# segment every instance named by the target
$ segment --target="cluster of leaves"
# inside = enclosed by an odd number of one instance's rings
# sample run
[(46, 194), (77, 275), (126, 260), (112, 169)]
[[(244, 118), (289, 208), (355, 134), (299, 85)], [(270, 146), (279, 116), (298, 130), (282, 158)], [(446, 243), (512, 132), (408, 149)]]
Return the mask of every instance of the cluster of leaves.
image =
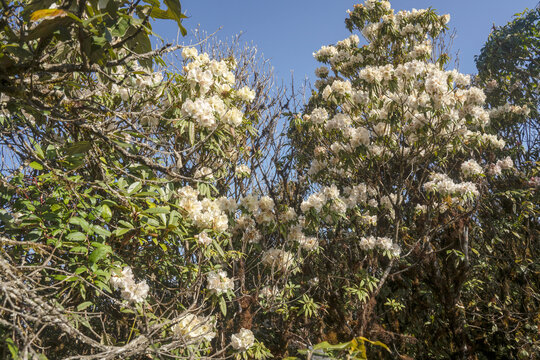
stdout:
[(494, 28), (476, 60), (478, 71), (477, 81), (486, 89), (487, 103), (493, 108), (507, 104), (527, 106), (530, 112), (525, 118), (509, 114), (493, 120), (491, 126), (512, 144), (512, 148), (515, 153), (513, 156), (523, 168), (533, 169), (540, 154), (539, 129), (540, 92), (538, 82), (540, 75), (540, 65), (538, 61), (540, 54), (540, 7), (515, 15), (514, 19), (506, 25)]
[(482, 246), (479, 250), (483, 258), (475, 268), (467, 285), (467, 302), (472, 305), (469, 318), (471, 334), (481, 345), (487, 357), (506, 358), (533, 358), (539, 354), (540, 347), (538, 315), (540, 311), (538, 274), (540, 270), (538, 260), (540, 249), (538, 239), (540, 234), (539, 213), (540, 196), (538, 188), (539, 161), (539, 111), (540, 41), (540, 7), (515, 15), (514, 19), (506, 25), (494, 28), (476, 60), (478, 71), (477, 81), (486, 89), (487, 103), (491, 108), (506, 106), (527, 106), (528, 112), (525, 116), (510, 112), (492, 119), (491, 128), (503, 136), (510, 145), (509, 152), (516, 164), (516, 171), (512, 177), (491, 184), (492, 191), (488, 206), (482, 209), (479, 219), (482, 231), (478, 233)]

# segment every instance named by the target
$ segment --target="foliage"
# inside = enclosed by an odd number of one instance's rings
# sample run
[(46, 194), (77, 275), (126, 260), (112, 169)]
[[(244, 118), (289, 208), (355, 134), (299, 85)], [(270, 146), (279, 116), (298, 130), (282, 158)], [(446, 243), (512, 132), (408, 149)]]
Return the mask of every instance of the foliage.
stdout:
[(478, 71), (478, 82), (486, 88), (487, 102), (494, 112), (498, 109), (503, 109), (492, 119), (492, 127), (510, 142), (515, 153), (513, 157), (520, 167), (531, 169), (535, 167), (535, 162), (540, 155), (539, 130), (539, 119), (540, 91), (538, 87), (538, 79), (540, 75), (540, 65), (538, 60), (540, 53), (540, 7), (516, 15), (514, 19), (506, 25), (494, 28), (476, 60)]
[(539, 352), (538, 317), (540, 311), (538, 273), (538, 239), (540, 234), (539, 217), (538, 170), (539, 140), (538, 114), (539, 108), (538, 77), (539, 41), (538, 43), (540, 9), (536, 8), (516, 15), (514, 20), (502, 27), (494, 28), (477, 59), (478, 75), (477, 81), (486, 88), (487, 97), (486, 101), (492, 112), (491, 128), (505, 138), (509, 142), (508, 152), (516, 164), (516, 171), (510, 176), (490, 184), (492, 195), (488, 205), (482, 210), (480, 219), (482, 231), (479, 235), (483, 238), (483, 246), (480, 250), (483, 260), (474, 271), (468, 286), (468, 299), (474, 306), (474, 316), (471, 312), (471, 328), (483, 329), (473, 335), (483, 346), (486, 357), (513, 358), (537, 357)]

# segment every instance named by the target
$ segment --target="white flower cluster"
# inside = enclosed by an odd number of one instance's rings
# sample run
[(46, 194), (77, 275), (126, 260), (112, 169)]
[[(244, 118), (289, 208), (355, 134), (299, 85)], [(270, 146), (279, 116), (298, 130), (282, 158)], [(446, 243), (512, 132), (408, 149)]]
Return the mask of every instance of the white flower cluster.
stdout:
[(145, 280), (140, 282), (136, 283), (133, 276), (132, 269), (129, 267), (124, 267), (120, 274), (113, 274), (110, 279), (111, 286), (115, 290), (120, 290), (122, 298), (132, 303), (139, 303), (143, 302), (146, 298), (149, 291), (149, 287)]
[(461, 171), (465, 177), (471, 177), (483, 174), (483, 170), (481, 166), (473, 159), (471, 159), (461, 164)]
[(320, 78), (325, 78), (328, 76), (329, 72), (328, 68), (323, 66), (318, 68), (315, 71), (315, 75)]
[(196, 92), (198, 86), (201, 95), (205, 94), (214, 86), (221, 90), (225, 89), (230, 90), (232, 85), (235, 83), (235, 77), (232, 71), (236, 65), (235, 61), (228, 62), (223, 60), (219, 61), (215, 60), (211, 60), (208, 54), (204, 53), (199, 54), (195, 48), (184, 48), (182, 52), (183, 57), (190, 62), (184, 66), (184, 71), (193, 91)]
[[(304, 116), (304, 120), (316, 126), (323, 125), (326, 131), (340, 131), (347, 141), (335, 142), (332, 149), (337, 156), (340, 151), (353, 152), (361, 145), (367, 146), (371, 158), (390, 157), (396, 154), (408, 154), (420, 138), (426, 139), (434, 135), (446, 138), (445, 150), (465, 144), (475, 143), (482, 146), (503, 147), (505, 142), (495, 136), (469, 130), (470, 126), (484, 127), (489, 121), (489, 115), (481, 106), (486, 96), (477, 88), (464, 88), (470, 81), (470, 77), (454, 71), (443, 71), (434, 64), (418, 61), (412, 61), (395, 67), (391, 65), (377, 66), (367, 66), (360, 71), (359, 77), (367, 82), (364, 88), (350, 90), (352, 97), (340, 102), (342, 112), (338, 112), (331, 117), (325, 108), (317, 107), (311, 113)], [(383, 93), (365, 91), (374, 83), (387, 82), (397, 82), (398, 87), (395, 92), (387, 90)], [(403, 108), (402, 123), (397, 125), (389, 122), (390, 115), (396, 105)], [(343, 81), (336, 80), (331, 84), (326, 86), (322, 92), (323, 99), (333, 99), (333, 86), (342, 87)], [(317, 159), (308, 173), (312, 175), (329, 166)], [(400, 142), (395, 135), (400, 129), (406, 137), (406, 142)], [(358, 117), (358, 110), (368, 111), (365, 117)], [(461, 136), (464, 141), (458, 142), (452, 140)], [(450, 109), (440, 113), (443, 108)], [(370, 103), (370, 108), (365, 106)]]
[(198, 98), (194, 101), (191, 99), (187, 99), (182, 106), (182, 111), (184, 115), (193, 118), (197, 124), (205, 128), (214, 129), (218, 124), (218, 119), (221, 119), (223, 123), (229, 124), (234, 127), (240, 126), (243, 120), (243, 115), (242, 111), (234, 107), (227, 107), (221, 98), (216, 95), (208, 98)]
[(199, 179), (213, 179), (213, 171), (211, 168), (203, 166), (196, 170), (194, 174), (194, 178)]
[(142, 90), (154, 88), (163, 81), (163, 74), (160, 72), (147, 73), (139, 64), (130, 64), (131, 69), (130, 73), (126, 72), (126, 68), (122, 67), (118, 67), (118, 71), (116, 72), (115, 76), (122, 85), (112, 84), (111, 93), (120, 95), (121, 99), (124, 101), (128, 101), (132, 97), (138, 97), (140, 96), (136, 93)]
[(212, 242), (212, 238), (210, 238), (206, 232), (202, 232), (196, 236), (197, 240), (198, 243), (204, 246), (207, 246), (211, 244)]
[(237, 210), (238, 205), (235, 199), (231, 198), (228, 198), (224, 196), (220, 196), (216, 201), (218, 205), (223, 212), (233, 213)]
[(280, 292), (278, 288), (274, 286), (272, 287), (270, 286), (266, 286), (262, 288), (259, 294), (259, 296), (265, 299), (270, 299), (278, 295), (279, 295)]
[(316, 124), (322, 124), (326, 122), (328, 118), (328, 112), (323, 108), (315, 108), (311, 113), (311, 115), (307, 117), (307, 120), (309, 120)]
[(251, 170), (250, 169), (247, 165), (243, 164), (242, 164), (236, 167), (236, 175), (240, 177), (248, 176), (251, 174)]
[(304, 249), (307, 251), (312, 251), (316, 250), (319, 246), (319, 240), (315, 237), (311, 237), (303, 236), (298, 239), (298, 241), (299, 245)]
[(336, 46), (338, 47), (336, 48), (342, 48), (357, 47), (360, 41), (360, 40), (358, 36), (359, 35), (353, 34), (352, 35), (345, 39), (337, 42)]
[(254, 223), (248, 226), (243, 233), (242, 240), (243, 242), (252, 243), (259, 243), (262, 238), (260, 231), (256, 228)]
[(490, 164), (488, 167), (488, 172), (489, 174), (494, 176), (499, 175), (501, 175), (503, 169), (504, 170), (508, 170), (513, 168), (514, 166), (512, 159), (510, 157), (506, 157), (505, 159), (499, 160), (494, 164)]
[(198, 55), (198, 50), (194, 47), (186, 47), (182, 49), (182, 57), (185, 59), (195, 59)]
[[(425, 25), (419, 23), (423, 16), (428, 11), (425, 9), (406, 11), (404, 10), (394, 14), (388, 1), (382, 1), (378, 2), (373, 0), (367, 0), (364, 5), (356, 6), (354, 11), (364, 8), (368, 10), (374, 10), (377, 5), (386, 13), (382, 18), (383, 22), (369, 23), (362, 29), (362, 33), (366, 39), (372, 41), (376, 39), (388, 42), (394, 40), (390, 34), (398, 34), (407, 38), (408, 42), (414, 45), (415, 41), (420, 41), (424, 38), (427, 31), (437, 33), (450, 21), (450, 16), (446, 15), (440, 16), (435, 19), (431, 19), (430, 23)], [(354, 12), (348, 11), (350, 17), (354, 16)], [(385, 28), (385, 34), (380, 33), (382, 28)]]
[(385, 0), (380, 1), (376, 0), (366, 0), (364, 4), (365, 7), (369, 10), (373, 10), (377, 5), (381, 7), (382, 9), (386, 10), (390, 10), (391, 6), (389, 1)]
[(529, 181), (528, 182), (528, 186), (533, 187), (531, 188), (536, 188), (540, 187), (540, 177), (531, 177)]
[(478, 197), (479, 193), (477, 188), (475, 184), (471, 182), (456, 183), (450, 178), (445, 174), (435, 173), (430, 176), (430, 180), (423, 185), (424, 189), (428, 192), (438, 193), (442, 195), (458, 195), (463, 197), (467, 196)]
[(322, 94), (324, 100), (330, 100), (331, 96), (333, 99), (336, 95), (342, 97), (347, 95), (351, 95), (352, 91), (352, 84), (348, 81), (334, 80), (331, 85), (326, 86)]
[(179, 206), (182, 207), (189, 217), (199, 228), (206, 229), (213, 229), (214, 231), (221, 232), (227, 230), (229, 224), (227, 215), (223, 211), (221, 208), (221, 204), (223, 204), (223, 200), (212, 200), (208, 198), (204, 198), (201, 202), (198, 199), (199, 192), (189, 186), (186, 186), (178, 190)]
[(191, 314), (186, 314), (176, 320), (178, 322), (170, 328), (175, 336), (188, 340), (203, 341), (211, 341), (216, 336), (215, 325), (211, 319)]
[(514, 114), (522, 116), (528, 116), (530, 112), (530, 109), (526, 106), (513, 105), (508, 103), (504, 104), (504, 105), (494, 108), (490, 110), (490, 117), (499, 117), (506, 114)]
[[(205, 99), (199, 98), (194, 101), (190, 99), (187, 99), (182, 106), (182, 111), (184, 115), (192, 117), (197, 123), (203, 127), (207, 128), (211, 128), (215, 127), (216, 123), (216, 119), (214, 114), (215, 110), (210, 103)], [(218, 101), (216, 105), (222, 105)], [(222, 111), (225, 109), (221, 109)]]
[(251, 330), (242, 328), (239, 332), (231, 336), (231, 344), (234, 349), (240, 351), (245, 351), (253, 346), (254, 342), (255, 342), (255, 338)]
[(314, 53), (313, 54), (314, 58), (319, 61), (323, 61), (322, 62), (326, 61), (333, 56), (337, 55), (338, 51), (334, 46), (322, 46), (321, 49)]
[(236, 127), (241, 125), (243, 121), (244, 115), (242, 111), (231, 103), (223, 101), (223, 95), (227, 96), (232, 93), (235, 98), (242, 102), (250, 102), (254, 100), (255, 96), (255, 92), (247, 87), (243, 87), (234, 92), (232, 87), (235, 82), (235, 77), (232, 71), (236, 65), (235, 61), (215, 60), (211, 60), (206, 53), (198, 54), (196, 48), (184, 48), (182, 52), (184, 58), (190, 61), (184, 66), (185, 76), (191, 90), (191, 97), (185, 99), (181, 107), (183, 115), (194, 120), (196, 124), (203, 128), (214, 129), (221, 123)]
[(302, 212), (307, 213), (310, 209), (314, 209), (316, 212), (320, 212), (325, 204), (326, 204), (327, 200), (323, 193), (321, 192), (311, 194), (306, 201), (305, 199), (301, 204), (301, 208)]
[(255, 92), (248, 87), (246, 86), (244, 86), (236, 92), (236, 96), (241, 100), (247, 102), (252, 102), (255, 98)]
[[(309, 196), (307, 200), (303, 201), (301, 205), (301, 210), (306, 213), (313, 209), (319, 214), (323, 209), (326, 204), (331, 203), (327, 210), (339, 214), (345, 214), (349, 210), (361, 205), (364, 209), (368, 206), (374, 209), (365, 211), (361, 214), (357, 212), (354, 213), (357, 220), (366, 225), (371, 226), (377, 224), (377, 215), (371, 215), (369, 211), (376, 211), (380, 210), (379, 203), (376, 198), (378, 193), (376, 188), (361, 183), (357, 185), (345, 187), (344, 192), (344, 196), (340, 195), (339, 191), (335, 185), (323, 187), (322, 190)], [(294, 228), (290, 232), (289, 238), (302, 244), (314, 244), (315, 240), (309, 239), (308, 243), (304, 243), (308, 241), (295, 233)], [(393, 213), (393, 206), (385, 206), (392, 203), (385, 197), (381, 197), (381, 203), (382, 207), (386, 207)], [(332, 218), (328, 217), (323, 217), (327, 222), (332, 223)]]
[(263, 253), (261, 261), (264, 265), (274, 268), (281, 271), (285, 272), (289, 270), (294, 267), (295, 263), (293, 255), (289, 252), (276, 248), (272, 248)]
[(316, 250), (319, 246), (319, 240), (315, 237), (310, 236), (306, 236), (303, 231), (304, 223), (304, 217), (300, 217), (298, 223), (290, 228), (288, 235), (288, 240), (292, 241), (296, 241), (300, 247), (307, 251), (312, 251)]
[(289, 222), (297, 218), (297, 215), (293, 207), (288, 207), (279, 215), (279, 219), (284, 222)]
[(415, 213), (418, 215), (425, 214), (427, 211), (427, 206), (425, 205), (420, 204), (416, 204), (415, 209)]
[(394, 258), (400, 255), (401, 250), (398, 244), (393, 244), (391, 239), (387, 237), (380, 237), (368, 236), (366, 237), (362, 237), (359, 244), (360, 248), (366, 251), (372, 250), (378, 248), (384, 251), (388, 251)]
[(347, 129), (346, 135), (347, 137), (350, 141), (350, 145), (354, 148), (356, 148), (362, 145), (365, 146), (369, 146), (371, 142), (370, 139), (370, 131), (367, 129), (363, 127), (356, 127), (358, 128), (353, 128)]
[(240, 204), (249, 212), (255, 217), (256, 221), (260, 224), (271, 223), (276, 220), (276, 216), (274, 212), (275, 208), (275, 204), (273, 200), (268, 196), (264, 196), (258, 199), (255, 195), (251, 194), (245, 196), (240, 199)]
[(466, 142), (476, 142), (483, 145), (493, 147), (499, 149), (503, 149), (506, 144), (504, 140), (499, 138), (495, 135), (484, 133), (472, 131), (467, 131), (464, 136)]
[(419, 44), (416, 44), (408, 54), (407, 57), (411, 60), (413, 60), (425, 58), (430, 56), (432, 52), (432, 44), (430, 40), (427, 40)]
[(220, 270), (216, 272), (210, 272), (207, 276), (208, 288), (214, 293), (218, 295), (234, 290), (234, 281), (228, 277), (226, 271)]

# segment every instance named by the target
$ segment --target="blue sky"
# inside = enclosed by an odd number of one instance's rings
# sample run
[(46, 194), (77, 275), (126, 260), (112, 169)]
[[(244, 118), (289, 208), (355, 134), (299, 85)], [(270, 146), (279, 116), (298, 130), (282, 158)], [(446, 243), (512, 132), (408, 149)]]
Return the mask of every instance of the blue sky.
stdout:
[[(188, 32), (200, 25), (202, 30), (213, 32), (222, 27), (217, 36), (222, 39), (242, 32), (244, 41), (254, 43), (275, 68), (277, 76), (286, 80), (290, 78), (290, 72), (294, 71), (295, 80), (303, 80), (306, 76), (314, 80), (313, 70), (319, 66), (311, 54), (323, 45), (332, 44), (350, 35), (344, 25), (347, 9), (351, 9), (356, 2), (350, 0), (181, 0), (182, 10), (189, 18), (183, 22)], [(512, 19), (513, 14), (535, 6), (539, 0), (516, 0), (512, 1), (492, 0), (395, 0), (390, 2), (395, 10), (432, 7), (442, 14), (451, 14), (449, 26), (456, 29), (457, 35), (454, 41), (453, 52), (459, 50), (460, 71), (466, 73), (475, 73), (474, 56), (478, 54), (489, 34), (493, 25), (503, 25)], [(177, 29), (173, 21), (160, 21), (154, 25), (154, 31), (164, 39), (170, 41), (175, 41), (177, 37)], [(189, 38), (180, 38), (180, 42), (190, 42)]]

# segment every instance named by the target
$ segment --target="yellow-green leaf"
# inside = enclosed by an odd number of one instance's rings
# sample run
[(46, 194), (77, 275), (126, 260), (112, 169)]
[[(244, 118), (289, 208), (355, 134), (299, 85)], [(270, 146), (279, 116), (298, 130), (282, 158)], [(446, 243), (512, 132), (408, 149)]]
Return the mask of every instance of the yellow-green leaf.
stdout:
[(36, 21), (47, 18), (52, 18), (68, 16), (67, 12), (61, 9), (43, 9), (35, 11), (31, 14), (30, 19), (32, 21)]
[(29, 164), (30, 167), (37, 170), (43, 170), (43, 166), (37, 162), (34, 161)]

